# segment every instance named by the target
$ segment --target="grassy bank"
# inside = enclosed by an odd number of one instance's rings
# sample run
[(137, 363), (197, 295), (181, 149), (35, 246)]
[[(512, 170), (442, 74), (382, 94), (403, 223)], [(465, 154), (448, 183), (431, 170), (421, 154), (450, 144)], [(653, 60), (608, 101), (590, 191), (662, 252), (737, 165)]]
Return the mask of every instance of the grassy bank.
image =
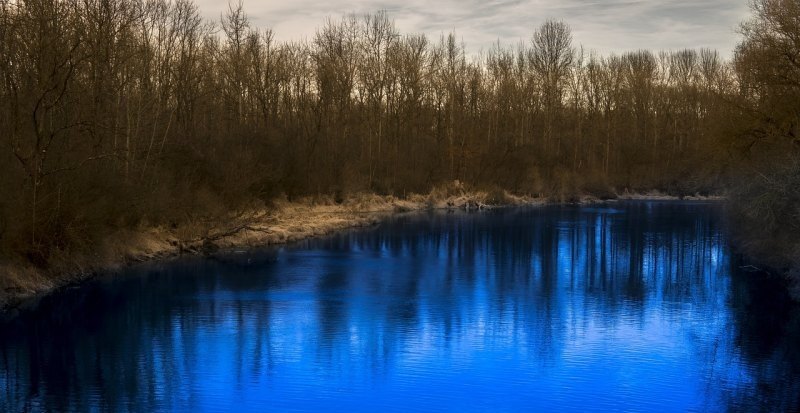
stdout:
[(375, 225), (382, 219), (393, 214), (424, 210), (479, 210), (505, 206), (524, 206), (566, 203), (586, 204), (616, 200), (721, 200), (720, 196), (688, 196), (678, 197), (657, 192), (612, 194), (601, 198), (591, 194), (575, 195), (566, 200), (557, 197), (543, 198), (513, 195), (505, 191), (484, 191), (468, 190), (458, 184), (436, 188), (427, 195), (411, 195), (405, 198), (367, 194), (354, 195), (338, 201), (328, 195), (294, 201), (276, 201), (269, 207), (256, 208), (219, 217), (190, 219), (176, 227), (148, 226), (117, 231), (90, 248), (80, 252), (64, 251), (56, 255), (46, 267), (38, 267), (26, 262), (7, 263), (0, 265), (0, 313), (11, 313), (22, 304), (66, 286), (89, 279), (101, 272), (117, 270), (133, 264), (173, 257), (185, 254), (205, 254), (240, 248), (254, 248), (297, 241), (311, 237), (326, 235), (342, 229)]
[(61, 251), (50, 260), (47, 266), (37, 266), (23, 261), (0, 263), (0, 312), (10, 312), (32, 298), (47, 294), (59, 288), (89, 279), (99, 272), (115, 270), (136, 263), (169, 258), (184, 254), (205, 254), (237, 248), (249, 248), (293, 242), (311, 237), (326, 235), (341, 229), (374, 225), (391, 214), (428, 209), (454, 209), (477, 210), (499, 206), (544, 204), (547, 200), (509, 195), (505, 192), (466, 191), (458, 187), (438, 188), (427, 195), (412, 195), (402, 199), (391, 196), (364, 194), (352, 196), (338, 202), (328, 195), (291, 202), (278, 200), (269, 207), (253, 208), (243, 212), (233, 212), (225, 216), (188, 219), (181, 225), (170, 227), (143, 225), (137, 228), (116, 231), (97, 244), (79, 251)]

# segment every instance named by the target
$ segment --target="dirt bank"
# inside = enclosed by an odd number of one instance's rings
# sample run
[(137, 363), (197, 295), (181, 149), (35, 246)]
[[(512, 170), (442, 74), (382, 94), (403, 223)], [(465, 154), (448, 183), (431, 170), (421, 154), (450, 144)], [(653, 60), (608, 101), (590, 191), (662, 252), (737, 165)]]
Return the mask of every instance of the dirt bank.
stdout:
[(0, 313), (14, 312), (20, 305), (58, 289), (90, 278), (99, 272), (115, 270), (132, 264), (172, 257), (184, 254), (202, 254), (228, 249), (254, 247), (286, 243), (328, 234), (341, 229), (374, 225), (390, 214), (429, 209), (457, 209), (476, 210), (504, 205), (526, 205), (543, 204), (543, 200), (513, 196), (506, 193), (467, 192), (457, 188), (438, 189), (427, 195), (415, 195), (402, 200), (391, 196), (363, 195), (353, 196), (338, 204), (328, 197), (320, 197), (292, 202), (278, 200), (270, 208), (256, 209), (233, 213), (225, 217), (191, 219), (186, 223), (173, 228), (147, 227), (119, 231), (106, 238), (89, 253), (65, 253), (56, 257), (51, 267), (46, 269), (20, 264), (0, 264)]
[[(339, 203), (328, 197), (320, 197), (292, 202), (278, 200), (270, 208), (254, 209), (214, 218), (196, 218), (174, 228), (154, 227), (121, 230), (106, 238), (89, 253), (80, 254), (65, 252), (47, 270), (28, 265), (0, 264), (0, 314), (13, 313), (21, 305), (58, 289), (90, 278), (100, 272), (116, 270), (132, 264), (168, 258), (186, 254), (205, 254), (227, 249), (257, 247), (286, 243), (328, 234), (341, 229), (374, 225), (391, 214), (430, 209), (454, 209), (477, 210), (503, 206), (541, 205), (554, 202), (547, 199), (515, 196), (501, 191), (488, 192), (466, 191), (460, 186), (433, 190), (429, 195), (413, 195), (404, 199), (366, 194), (352, 196)], [(654, 192), (645, 194), (624, 193), (611, 200), (603, 200), (590, 196), (580, 197), (578, 203), (583, 204), (621, 200), (718, 200), (722, 197), (674, 197)]]

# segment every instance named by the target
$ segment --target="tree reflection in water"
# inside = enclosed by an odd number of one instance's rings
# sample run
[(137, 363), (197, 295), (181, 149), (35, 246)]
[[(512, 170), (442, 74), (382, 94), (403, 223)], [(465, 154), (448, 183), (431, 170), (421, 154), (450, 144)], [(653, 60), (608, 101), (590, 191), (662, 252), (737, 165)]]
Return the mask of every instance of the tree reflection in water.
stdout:
[(555, 408), (564, 411), (606, 410), (624, 407), (645, 411), (685, 410), (784, 411), (800, 407), (800, 310), (781, 294), (781, 286), (763, 276), (740, 273), (728, 247), (717, 204), (632, 202), (593, 207), (553, 207), (495, 211), (479, 214), (418, 214), (395, 218), (375, 229), (352, 231), (279, 249), (173, 261), (141, 267), (45, 298), (36, 309), (0, 327), (0, 411), (134, 410), (139, 411), (240, 409), (386, 411), (429, 410), (479, 410)]

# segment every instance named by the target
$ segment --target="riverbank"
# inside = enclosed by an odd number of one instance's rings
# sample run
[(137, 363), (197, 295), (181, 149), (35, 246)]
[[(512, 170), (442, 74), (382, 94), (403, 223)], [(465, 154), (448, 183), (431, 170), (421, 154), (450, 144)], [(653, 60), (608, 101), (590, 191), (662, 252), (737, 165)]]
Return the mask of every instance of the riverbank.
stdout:
[[(117, 270), (133, 264), (170, 258), (186, 254), (208, 254), (223, 250), (260, 247), (293, 242), (312, 237), (325, 235), (344, 229), (374, 225), (392, 214), (424, 210), (478, 210), (504, 206), (529, 206), (559, 203), (556, 200), (512, 195), (506, 192), (465, 191), (459, 187), (437, 189), (426, 195), (412, 195), (404, 199), (368, 194), (355, 195), (337, 203), (330, 197), (309, 198), (291, 202), (278, 200), (270, 208), (254, 209), (214, 219), (195, 219), (174, 228), (146, 227), (130, 230), (121, 230), (106, 238), (89, 253), (64, 253), (57, 257), (51, 267), (43, 269), (21, 264), (0, 264), (0, 313), (12, 313), (21, 306), (66, 286), (73, 285), (94, 277), (97, 273)], [(579, 197), (576, 203), (587, 204), (620, 200), (719, 200), (723, 197), (677, 197), (652, 192), (643, 194), (622, 193), (611, 199), (602, 199), (588, 195)]]
[(544, 204), (544, 200), (501, 193), (455, 191), (450, 188), (433, 190), (429, 195), (412, 195), (405, 199), (367, 194), (355, 195), (337, 203), (330, 197), (307, 198), (292, 202), (278, 200), (269, 207), (233, 213), (225, 217), (193, 219), (175, 228), (149, 227), (117, 231), (94, 247), (91, 253), (64, 252), (55, 257), (53, 264), (45, 269), (26, 264), (0, 263), (0, 313), (13, 312), (22, 305), (63, 287), (76, 284), (91, 278), (100, 272), (117, 270), (136, 263), (165, 259), (185, 254), (208, 254), (221, 250), (259, 247), (293, 242), (312, 237), (326, 235), (339, 230), (374, 225), (391, 214), (430, 209), (453, 209), (476, 210), (500, 206)]

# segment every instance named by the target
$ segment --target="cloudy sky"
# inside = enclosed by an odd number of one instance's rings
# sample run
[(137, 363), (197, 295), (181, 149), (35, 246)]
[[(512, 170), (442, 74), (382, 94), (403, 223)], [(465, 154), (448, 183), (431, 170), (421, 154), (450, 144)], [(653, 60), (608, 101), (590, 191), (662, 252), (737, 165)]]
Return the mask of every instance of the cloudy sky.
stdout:
[[(719, 50), (723, 56), (729, 57), (739, 38), (736, 29), (739, 23), (749, 15), (747, 0), (455, 0), (244, 0), (244, 7), (252, 26), (272, 28), (278, 40), (298, 40), (311, 37), (326, 17), (339, 17), (345, 13), (363, 13), (387, 10), (402, 33), (423, 32), (433, 39), (453, 30), (465, 43), (469, 52), (476, 53), (489, 48), (498, 41), (506, 45), (529, 39), (531, 34), (545, 19), (552, 18), (563, 20), (572, 26), (575, 43), (605, 53), (644, 48), (654, 50), (707, 47)], [(227, 9), (227, 0), (195, 0), (206, 17), (216, 19)]]

